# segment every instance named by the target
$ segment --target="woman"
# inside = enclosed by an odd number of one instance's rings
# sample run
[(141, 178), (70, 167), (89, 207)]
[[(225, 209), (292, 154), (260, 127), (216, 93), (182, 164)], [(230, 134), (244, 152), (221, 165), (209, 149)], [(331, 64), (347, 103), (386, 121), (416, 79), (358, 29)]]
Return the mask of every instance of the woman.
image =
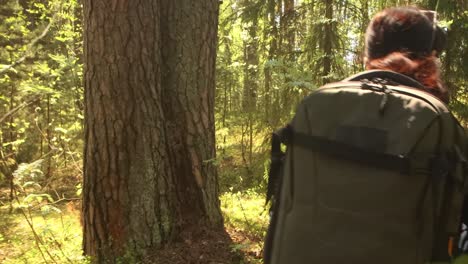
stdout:
[(438, 57), (444, 48), (446, 39), (444, 30), (437, 26), (435, 12), (431, 11), (426, 11), (411, 7), (400, 7), (387, 9), (375, 15), (368, 27), (366, 34), (366, 40), (365, 65), (368, 70), (375, 69), (394, 71), (408, 76), (416, 80), (426, 87), (426, 90), (439, 98), (447, 104), (449, 101), (449, 95), (447, 90), (442, 84), (438, 62)]
[[(448, 93), (441, 81), (438, 58), (444, 46), (445, 38), (444, 31), (436, 25), (435, 13), (411, 7), (388, 8), (377, 14), (369, 24), (366, 34), (365, 64), (368, 71), (355, 75), (342, 82), (328, 84), (309, 95), (301, 102), (291, 123), (272, 138), (272, 159), (269, 183), (269, 194), (274, 193), (274, 207), (264, 247), (264, 259), (267, 264), (335, 263), (426, 264), (430, 261), (445, 261), (456, 255), (455, 246), (459, 223), (463, 193), (461, 183), (450, 179), (463, 178), (461, 165), (466, 143), (460, 136), (463, 131), (448, 113), (444, 104), (449, 102)], [(447, 150), (458, 146), (459, 159), (454, 162)], [(279, 141), (288, 145), (288, 151), (282, 154)], [(436, 99), (415, 89), (422, 89), (441, 100)], [(442, 194), (440, 186), (453, 186)]]
[[(443, 85), (441, 79), (438, 58), (445, 45), (446, 38), (445, 33), (441, 28), (437, 26), (435, 12), (422, 10), (410, 7), (400, 7), (387, 9), (379, 13), (373, 18), (368, 27), (366, 34), (366, 46), (365, 61), (366, 69), (370, 70), (374, 69), (394, 71), (403, 74), (412, 78), (424, 85), (426, 91), (434, 95), (446, 103), (449, 103), (449, 94), (447, 90)], [(465, 225), (458, 245), (461, 252), (468, 253), (468, 232)], [(462, 223), (468, 223), (468, 197), (465, 197), (464, 206), (462, 214)]]

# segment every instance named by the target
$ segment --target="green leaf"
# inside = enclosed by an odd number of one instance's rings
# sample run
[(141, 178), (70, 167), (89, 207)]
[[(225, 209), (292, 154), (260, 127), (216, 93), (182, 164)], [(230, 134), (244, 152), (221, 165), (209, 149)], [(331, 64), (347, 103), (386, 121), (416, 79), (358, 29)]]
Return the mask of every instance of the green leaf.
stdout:
[(41, 206), (41, 212), (44, 214), (48, 214), (52, 212), (52, 211), (60, 214), (63, 213), (61, 212), (63, 211), (58, 208), (52, 205), (48, 204), (47, 205)]
[(29, 181), (25, 182), (22, 186), (23, 188), (34, 187), (41, 188), (41, 186), (36, 182), (32, 181)]
[(65, 129), (60, 127), (56, 127), (54, 130), (57, 132), (64, 133), (62, 134), (66, 134), (69, 132)]
[(25, 141), (25, 139), (20, 139), (13, 141), (4, 143), (3, 146), (3, 147), (12, 146), (17, 146), (23, 144)]

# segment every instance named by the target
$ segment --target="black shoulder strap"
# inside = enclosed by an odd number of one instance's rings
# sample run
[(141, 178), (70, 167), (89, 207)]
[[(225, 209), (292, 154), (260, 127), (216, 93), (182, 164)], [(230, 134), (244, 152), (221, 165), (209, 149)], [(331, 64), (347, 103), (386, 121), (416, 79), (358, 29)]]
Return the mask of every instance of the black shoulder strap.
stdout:
[(285, 153), (281, 149), (281, 145), (282, 143), (287, 145), (290, 142), (292, 129), (290, 125), (288, 125), (272, 133), (271, 142), (271, 161), (269, 170), (267, 187), (266, 204), (278, 193), (278, 191), (282, 168), (284, 161)]
[(335, 140), (328, 139), (328, 138), (309, 135), (299, 132), (291, 132), (290, 141), (295, 144), (317, 152), (322, 153), (342, 159), (363, 164), (369, 166), (387, 170), (394, 171), (404, 174), (410, 174), (412, 169), (417, 168), (426, 168), (430, 170), (433, 177), (438, 178), (446, 176), (454, 167), (453, 161), (460, 162), (466, 165), (466, 160), (449, 158), (454, 155), (446, 152), (430, 156), (421, 154), (416, 157), (409, 157), (402, 155), (389, 154), (382, 152), (374, 151)]
[(377, 152), (372, 151), (358, 147), (338, 141), (332, 140), (326, 138), (313, 136), (298, 132), (294, 132), (294, 144), (299, 145), (308, 149), (343, 159), (368, 165), (368, 166), (377, 167), (383, 169), (397, 171), (406, 174), (410, 173), (411, 166), (411, 162), (409, 158), (404, 156)]

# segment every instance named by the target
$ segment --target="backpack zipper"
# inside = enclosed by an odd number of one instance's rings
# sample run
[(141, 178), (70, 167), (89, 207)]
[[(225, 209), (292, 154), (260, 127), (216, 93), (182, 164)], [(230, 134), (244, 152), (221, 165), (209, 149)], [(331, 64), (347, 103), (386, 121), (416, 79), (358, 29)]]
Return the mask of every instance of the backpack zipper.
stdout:
[(367, 80), (363, 80), (361, 84), (361, 89), (375, 91), (383, 94), (383, 96), (379, 106), (379, 114), (382, 115), (384, 114), (389, 98), (389, 94), (393, 92), (392, 90), (388, 88), (384, 82), (370, 82)]

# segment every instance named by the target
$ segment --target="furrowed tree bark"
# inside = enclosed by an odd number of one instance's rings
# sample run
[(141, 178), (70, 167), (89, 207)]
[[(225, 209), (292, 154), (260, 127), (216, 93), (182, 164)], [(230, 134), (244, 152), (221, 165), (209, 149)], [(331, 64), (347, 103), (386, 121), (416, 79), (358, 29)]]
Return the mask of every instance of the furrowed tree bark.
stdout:
[(154, 1), (150, 0), (134, 1), (124, 0), (118, 1), (86, 0), (84, 4), (85, 50), (85, 146), (83, 200), (84, 252), (100, 263), (124, 261), (123, 256), (143, 256), (151, 250), (178, 238), (184, 231), (198, 230), (208, 225), (222, 229), (222, 219), (219, 207), (216, 171), (212, 161), (215, 157), (213, 100), (214, 96), (214, 69), (218, 3), (214, 0), (199, 1), (195, 4), (188, 1)]
[(219, 2), (215, 0), (192, 1), (188, 0), (167, 0), (162, 2), (163, 13), (161, 17), (163, 50), (162, 49), (163, 71), (162, 75), (163, 99), (163, 108), (166, 116), (165, 123), (167, 132), (167, 139), (171, 167), (174, 173), (174, 183), (178, 204), (177, 209), (179, 218), (184, 226), (189, 225), (193, 226), (210, 224), (222, 228), (222, 220), (218, 195), (217, 171), (214, 165), (215, 149), (214, 104), (217, 27)]
[(99, 262), (114, 261), (113, 256), (120, 256), (129, 251), (139, 251), (167, 240), (172, 232), (174, 218), (173, 185), (166, 147), (165, 133), (163, 125), (164, 119), (161, 102), (160, 69), (160, 54), (159, 25), (158, 20), (160, 7), (156, 1), (119, 1), (89, 0), (84, 2), (85, 22), (85, 113), (86, 117), (85, 132), (84, 187), (83, 206), (84, 236), (84, 252), (88, 255), (95, 256)]

